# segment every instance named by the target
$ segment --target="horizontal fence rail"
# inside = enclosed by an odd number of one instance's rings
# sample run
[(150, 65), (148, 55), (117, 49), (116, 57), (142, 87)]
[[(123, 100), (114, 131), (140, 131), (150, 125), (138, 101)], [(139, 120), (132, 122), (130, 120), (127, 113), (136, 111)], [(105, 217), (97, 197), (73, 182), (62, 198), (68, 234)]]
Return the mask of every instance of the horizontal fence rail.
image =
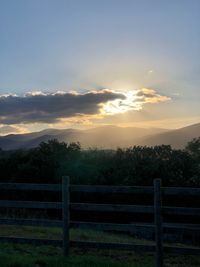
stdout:
[(36, 226), (53, 227), (62, 227), (62, 221), (60, 220), (54, 220), (36, 219), (22, 219), (4, 218), (0, 218), (0, 225), (15, 225), (32, 226)]
[(0, 207), (9, 208), (22, 208), (39, 209), (62, 209), (62, 203), (56, 202), (48, 202), (30, 201), (22, 201), (4, 200), (0, 200)]
[[(73, 228), (91, 229), (100, 230), (110, 231), (125, 232), (132, 232), (134, 228), (135, 229), (141, 229), (145, 232), (145, 229), (151, 229), (153, 233), (155, 229), (155, 228), (154, 224), (150, 223), (139, 223), (141, 222), (135, 223), (124, 224), (108, 223), (100, 223), (90, 222), (74, 221), (70, 221), (70, 227)], [(56, 220), (34, 219), (22, 219), (4, 218), (0, 218), (0, 225), (13, 225), (34, 226), (55, 227), (62, 227), (62, 223), (63, 224), (61, 220)], [(200, 231), (200, 225), (196, 224), (185, 224), (167, 223), (163, 223), (163, 228), (167, 232), (169, 232), (168, 229), (174, 230), (179, 232), (186, 231), (192, 231), (197, 232), (195, 231)]]
[(71, 203), (70, 208), (72, 209), (70, 210), (87, 211), (92, 211), (111, 212), (124, 212), (129, 213), (127, 212), (134, 213), (153, 213), (153, 206), (132, 205), (127, 205), (109, 204), (100, 204), (82, 203)]
[(16, 237), (7, 237), (1, 236), (0, 238), (0, 242), (5, 243), (10, 243), (25, 244), (42, 245), (49, 245), (61, 247), (62, 245), (62, 240), (45, 239), (28, 238)]
[[(150, 245), (123, 243), (109, 243), (90, 241), (70, 241), (70, 247), (85, 249), (91, 248), (92, 249), (103, 249), (120, 250), (120, 251), (124, 250), (128, 250), (136, 252), (155, 252), (155, 247), (154, 245)], [(25, 238), (13, 237), (0, 237), (0, 242), (5, 243), (27, 244), (40, 245), (50, 245), (55, 246), (62, 247), (63, 243), (61, 239), (60, 240), (48, 239)], [(164, 252), (171, 254), (188, 255), (200, 255), (200, 249), (198, 248), (185, 247), (171, 246), (164, 246)]]
[[(200, 188), (161, 187), (160, 180), (157, 179), (152, 187), (144, 186), (104, 186), (82, 185), (69, 185), (69, 178), (64, 176), (62, 184), (36, 184), (14, 183), (0, 183), (0, 190), (42, 191), (57, 192), (62, 193), (62, 202), (19, 201), (9, 200), (0, 200), (0, 208), (16, 208), (39, 209), (51, 209), (62, 210), (63, 215), (62, 220), (28, 219), (4, 218), (0, 218), (0, 225), (25, 225), (30, 226), (61, 227), (63, 230), (63, 240), (57, 240), (8, 237), (4, 236), (0, 237), (0, 242), (27, 243), (38, 245), (45, 244), (47, 245), (62, 246), (64, 255), (68, 255), (69, 247), (78, 247), (83, 249), (90, 248), (128, 250), (142, 252), (153, 252), (156, 256), (156, 267), (163, 267), (163, 253), (187, 254), (200, 255), (200, 249), (191, 247), (167, 246), (163, 246), (163, 234), (171, 230), (178, 232), (196, 231), (200, 232), (200, 224), (168, 223), (162, 222), (162, 215), (193, 216), (200, 216), (200, 208), (166, 206), (162, 206), (162, 200), (163, 196), (200, 196)], [(135, 229), (149, 230), (156, 235), (156, 241), (154, 245), (133, 244), (107, 243), (76, 241), (69, 240), (69, 230), (71, 227), (109, 231), (126, 232), (131, 232)], [(124, 194), (133, 194), (137, 195), (141, 194), (154, 196), (154, 205), (150, 206), (138, 205), (103, 204), (89, 203), (70, 203), (70, 193), (100, 193), (105, 194), (109, 193)], [(111, 223), (103, 223), (70, 221), (70, 211), (112, 212), (127, 213), (150, 214), (155, 215), (155, 223), (131, 223), (127, 224)]]
[(153, 194), (153, 187), (131, 186), (104, 186), (86, 185), (71, 185), (70, 187), (70, 191), (73, 192), (79, 192), (84, 193), (82, 192), (89, 193), (115, 193), (136, 194)]
[[(116, 212), (137, 213), (154, 213), (154, 206), (133, 205), (129, 205), (107, 204), (102, 204), (80, 203), (71, 203), (70, 205), (70, 209), (72, 210), (83, 211), (88, 211), (111, 212)], [(41, 209), (62, 209), (62, 203), (56, 202), (50, 202), (28, 201), (24, 201), (4, 200), (0, 200), (0, 207), (9, 208), (18, 208)], [(174, 207), (163, 207), (163, 214), (170, 215), (183, 215), (200, 216), (200, 208), (196, 208)]]
[(0, 190), (18, 190), (25, 191), (23, 190), (32, 191), (53, 191), (58, 192), (62, 190), (62, 185), (58, 184), (34, 184), (16, 183), (0, 183)]
[(173, 195), (181, 197), (179, 196), (199, 196), (200, 194), (200, 188), (186, 188), (170, 187), (163, 187), (161, 188), (163, 196)]
[[(144, 230), (147, 229), (152, 229), (152, 232), (156, 231), (155, 230), (155, 225), (150, 223), (134, 223), (126, 224), (106, 223), (99, 223), (89, 222), (75, 221), (71, 221), (70, 223), (71, 227), (75, 228), (92, 229), (110, 231), (126, 232), (130, 232), (134, 230), (132, 229), (140, 228)], [(200, 231), (200, 225), (192, 224), (185, 224), (167, 223), (163, 223), (163, 229), (167, 232), (169, 232), (169, 230), (181, 231), (182, 233), (183, 229), (185, 232), (186, 230), (191, 231)]]
[(181, 215), (200, 216), (200, 208), (193, 208), (177, 207), (163, 207), (163, 214), (170, 215)]
[[(69, 192), (92, 193), (122, 193), (129, 194), (127, 193), (134, 194), (153, 194), (154, 192), (154, 188), (150, 186), (105, 186), (85, 185), (70, 185), (69, 190), (71, 191)], [(62, 185), (58, 184), (35, 184), (15, 183), (0, 183), (0, 190), (19, 190), (40, 191), (44, 191), (61, 192), (62, 190)], [(186, 196), (199, 196), (200, 194), (200, 188), (190, 188), (184, 187), (186, 188), (172, 187), (163, 187), (161, 188), (162, 192), (162, 195), (165, 196), (171, 195)]]

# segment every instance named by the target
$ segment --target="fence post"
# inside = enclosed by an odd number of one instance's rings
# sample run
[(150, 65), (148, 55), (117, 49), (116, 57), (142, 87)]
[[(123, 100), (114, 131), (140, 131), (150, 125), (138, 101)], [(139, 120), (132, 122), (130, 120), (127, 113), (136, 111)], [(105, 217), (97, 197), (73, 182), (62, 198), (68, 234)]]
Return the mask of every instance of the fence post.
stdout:
[(69, 247), (70, 245), (69, 240), (69, 236), (70, 218), (70, 214), (69, 210), (70, 206), (70, 192), (69, 190), (70, 180), (68, 176), (63, 176), (62, 179), (62, 213), (63, 231), (63, 252), (64, 256), (67, 256), (69, 253)]
[(163, 267), (163, 236), (162, 217), (162, 205), (161, 186), (161, 180), (159, 179), (155, 179), (154, 182), (154, 214), (155, 230), (155, 234), (156, 248), (155, 253), (156, 267)]

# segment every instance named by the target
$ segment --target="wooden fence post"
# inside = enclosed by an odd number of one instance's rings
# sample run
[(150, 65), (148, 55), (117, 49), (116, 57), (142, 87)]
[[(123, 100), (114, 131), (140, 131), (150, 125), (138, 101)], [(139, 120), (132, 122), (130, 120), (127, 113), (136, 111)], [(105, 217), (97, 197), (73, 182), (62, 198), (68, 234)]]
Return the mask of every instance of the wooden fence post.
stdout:
[(156, 267), (163, 267), (163, 236), (162, 217), (162, 205), (161, 186), (161, 180), (159, 179), (155, 179), (154, 182), (154, 215), (155, 229), (155, 233), (156, 249), (155, 253)]
[(67, 256), (69, 253), (70, 240), (69, 236), (70, 220), (70, 214), (69, 210), (70, 206), (70, 192), (69, 190), (70, 180), (68, 176), (63, 176), (62, 179), (62, 213), (63, 231), (63, 252), (64, 256)]

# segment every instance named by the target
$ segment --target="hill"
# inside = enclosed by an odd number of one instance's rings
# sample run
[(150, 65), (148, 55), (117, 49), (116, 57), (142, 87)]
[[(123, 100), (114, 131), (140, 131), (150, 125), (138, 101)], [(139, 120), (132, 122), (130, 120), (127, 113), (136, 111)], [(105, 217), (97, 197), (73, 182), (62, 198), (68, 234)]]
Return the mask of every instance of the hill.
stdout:
[(60, 141), (69, 142), (80, 142), (83, 148), (94, 147), (103, 148), (107, 148), (126, 147), (136, 145), (142, 145), (151, 146), (165, 144), (169, 144), (176, 148), (183, 148), (187, 143), (189, 141), (196, 137), (200, 136), (200, 123), (179, 129), (174, 130), (170, 130), (155, 128), (149, 128), (149, 129), (133, 127), (120, 127), (111, 125), (88, 129), (84, 130), (70, 129), (47, 129), (39, 132), (35, 132), (26, 134), (15, 134), (0, 137), (0, 147), (4, 150), (10, 150), (22, 148), (25, 149), (36, 147), (39, 143), (43, 141), (47, 141), (51, 139), (56, 139)]
[(36, 147), (39, 143), (43, 141), (47, 141), (50, 139), (56, 139), (60, 141), (69, 142), (81, 142), (82, 147), (86, 148), (90, 147), (111, 148), (115, 148), (119, 146), (125, 147), (130, 146), (136, 144), (139, 138), (144, 137), (151, 135), (161, 133), (167, 130), (154, 128), (150, 129), (139, 128), (133, 127), (120, 127), (108, 125), (100, 127), (83, 130), (71, 129), (64, 129), (60, 130), (56, 129), (49, 129), (38, 132), (36, 132), (25, 134), (13, 134), (5, 136), (0, 136), (0, 147), (4, 150), (9, 150), (23, 148), (29, 148)]
[(145, 145), (152, 146), (164, 144), (170, 145), (174, 148), (184, 148), (186, 144), (194, 138), (199, 137), (200, 135), (200, 123), (192, 125), (186, 127), (174, 130), (169, 131), (167, 132), (161, 133), (146, 137), (141, 139), (141, 145)]

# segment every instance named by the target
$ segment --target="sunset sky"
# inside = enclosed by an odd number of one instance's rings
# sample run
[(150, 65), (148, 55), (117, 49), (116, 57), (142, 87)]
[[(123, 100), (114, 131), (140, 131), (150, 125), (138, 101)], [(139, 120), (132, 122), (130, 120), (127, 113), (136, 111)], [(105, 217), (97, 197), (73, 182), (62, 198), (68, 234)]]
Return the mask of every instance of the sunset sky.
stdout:
[(16, 0), (0, 0), (0, 134), (19, 133), (35, 131), (51, 127), (56, 128), (77, 128), (94, 127), (107, 124), (123, 126), (177, 128), (191, 124), (200, 122), (200, 19), (199, 15), (200, 5), (200, 0)]

